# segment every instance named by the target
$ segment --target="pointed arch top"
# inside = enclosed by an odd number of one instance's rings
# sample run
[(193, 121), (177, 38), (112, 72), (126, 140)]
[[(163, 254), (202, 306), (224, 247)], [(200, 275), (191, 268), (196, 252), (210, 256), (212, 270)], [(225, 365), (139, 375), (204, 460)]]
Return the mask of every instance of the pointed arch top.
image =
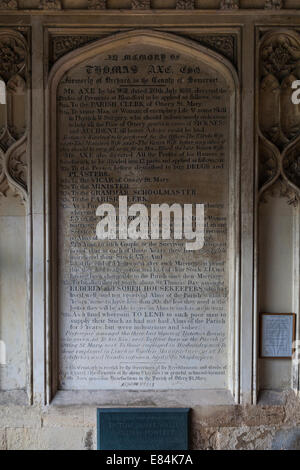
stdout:
[[(225, 210), (229, 229), (227, 235), (229, 260), (224, 277), (229, 287), (226, 299), (229, 326), (225, 333), (228, 346), (224, 360), (229, 372), (219, 386), (222, 391), (224, 401), (233, 401), (238, 395), (238, 375), (239, 365), (236, 359), (239, 355), (240, 341), (233, 332), (238, 331), (239, 309), (239, 297), (236, 288), (240, 282), (239, 278), (240, 274), (236, 268), (239, 264), (240, 248), (239, 244), (240, 184), (239, 122), (240, 118), (239, 95), (239, 81), (236, 71), (229, 61), (219, 54), (191, 40), (185, 39), (173, 34), (147, 30), (135, 30), (130, 32), (116, 34), (84, 46), (62, 57), (54, 66), (50, 74), (47, 86), (46, 127), (46, 180), (48, 185), (46, 190), (47, 204), (47, 244), (50, 255), (51, 283), (49, 287), (49, 297), (55, 306), (55, 311), (50, 313), (54, 320), (53, 324), (57, 325), (61, 307), (58, 301), (62, 292), (58, 284), (59, 274), (57, 261), (61, 239), (58, 206), (59, 202), (58, 191), (63, 171), (61, 143), (66, 135), (72, 139), (72, 134), (64, 123), (69, 121), (68, 112), (59, 112), (60, 107), (57, 92), (63, 82), (66, 73), (70, 72), (70, 76), (78, 77), (86, 66), (102, 65), (102, 60), (109, 56), (108, 63), (113, 62), (112, 55), (133, 53), (146, 54), (148, 50), (153, 54), (166, 51), (166, 55), (182, 56), (182, 65), (180, 59), (177, 63), (189, 69), (199, 68), (195, 73), (206, 80), (207, 76), (213, 85), (208, 88), (215, 107), (224, 102), (224, 108), (220, 105), (220, 112), (225, 109), (224, 140), (226, 144), (226, 158), (222, 190), (218, 189), (222, 198), (224, 192)], [(56, 347), (60, 334), (56, 326), (53, 335), (52, 353), (53, 366), (49, 372), (51, 384), (50, 396), (60, 393), (70, 393), (60, 381), (59, 366), (60, 357)], [(206, 81), (193, 81), (188, 72), (182, 81), (180, 66), (177, 71), (179, 79), (176, 83), (179, 94), (184, 84), (195, 89), (205, 90)], [(213, 134), (218, 124), (208, 119)], [(100, 383), (95, 390), (101, 394), (105, 391)], [(165, 122), (169, 117), (172, 125), (172, 111), (167, 112)], [(202, 102), (204, 110), (202, 116), (207, 112), (205, 97)], [(198, 137), (200, 133), (196, 127), (191, 130)], [(224, 100), (217, 101), (216, 94), (224, 96)], [(188, 128), (190, 115), (187, 115), (186, 128)], [(177, 131), (185, 135), (185, 127)], [(198, 118), (196, 106), (194, 118)], [(185, 109), (191, 109), (188, 103)], [(189, 78), (194, 85), (189, 85)], [(182, 112), (179, 106), (178, 115)], [(82, 387), (78, 383), (78, 390)]]
[(173, 34), (148, 30), (136, 30), (128, 32), (115, 34), (77, 49), (67, 54), (56, 62), (50, 73), (47, 88), (51, 94), (56, 91), (58, 84), (65, 73), (69, 70), (87, 60), (94, 57), (98, 54), (102, 54), (125, 46), (145, 44), (160, 47), (168, 47), (200, 61), (204, 63), (209, 67), (217, 71), (223, 76), (230, 87), (233, 93), (239, 89), (239, 81), (237, 73), (233, 65), (223, 56), (191, 40), (186, 39)]

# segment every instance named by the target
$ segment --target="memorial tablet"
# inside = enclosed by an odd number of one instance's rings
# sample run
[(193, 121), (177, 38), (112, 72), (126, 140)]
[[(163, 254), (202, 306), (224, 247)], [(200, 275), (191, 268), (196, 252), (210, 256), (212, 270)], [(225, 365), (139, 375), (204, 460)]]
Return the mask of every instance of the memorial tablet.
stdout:
[(97, 409), (97, 416), (98, 442), (98, 450), (188, 450), (189, 435), (189, 409), (138, 409)]
[(296, 316), (295, 314), (266, 314), (264, 312), (261, 316), (261, 347), (260, 356), (263, 358), (292, 358), (296, 332), (295, 328)]
[[(171, 41), (156, 40), (156, 44), (132, 38), (118, 44), (115, 48), (99, 50), (66, 72), (58, 84), (56, 101), (57, 139), (57, 175), (59, 390), (139, 390), (228, 389), (229, 319), (229, 265), (232, 242), (234, 200), (229, 206), (230, 190), (234, 187), (233, 140), (235, 88), (216, 58), (180, 47)], [(188, 252), (185, 239), (175, 239), (173, 232), (170, 239), (133, 240), (119, 235), (106, 240), (99, 240), (95, 231), (100, 218), (95, 214), (99, 205), (105, 203), (113, 205), (118, 213), (119, 196), (126, 196), (129, 205), (142, 203), (150, 210), (152, 204), (205, 204), (205, 243), (203, 249)]]

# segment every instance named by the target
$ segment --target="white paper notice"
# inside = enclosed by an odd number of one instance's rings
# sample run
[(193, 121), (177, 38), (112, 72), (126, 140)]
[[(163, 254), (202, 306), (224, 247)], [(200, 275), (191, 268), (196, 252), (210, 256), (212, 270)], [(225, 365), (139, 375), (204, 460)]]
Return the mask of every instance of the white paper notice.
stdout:
[(294, 319), (293, 315), (262, 315), (262, 327), (261, 332), (262, 336), (261, 347), (261, 357), (291, 357), (293, 353), (293, 327)]

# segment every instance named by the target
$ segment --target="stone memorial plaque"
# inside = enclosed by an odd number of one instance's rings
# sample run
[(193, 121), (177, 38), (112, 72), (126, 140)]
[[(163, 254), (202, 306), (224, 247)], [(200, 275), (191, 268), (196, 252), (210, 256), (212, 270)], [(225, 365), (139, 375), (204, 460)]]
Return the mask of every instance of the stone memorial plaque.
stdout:
[[(123, 42), (111, 50), (105, 49), (87, 58), (66, 72), (57, 86), (57, 171), (59, 388), (63, 390), (109, 390), (226, 389), (228, 384), (229, 260), (230, 226), (229, 194), (230, 188), (229, 163), (234, 151), (231, 147), (234, 116), (234, 89), (215, 58), (193, 53), (162, 40), (154, 44), (136, 40)], [(95, 213), (100, 204), (110, 203), (118, 210), (119, 196), (127, 196), (129, 205), (140, 202), (149, 208), (151, 204), (205, 204), (205, 243), (202, 250), (186, 250), (186, 240), (151, 240), (114, 239), (99, 240), (95, 234), (99, 219)]]
[(97, 409), (98, 450), (188, 450), (189, 434), (189, 409), (125, 409)]

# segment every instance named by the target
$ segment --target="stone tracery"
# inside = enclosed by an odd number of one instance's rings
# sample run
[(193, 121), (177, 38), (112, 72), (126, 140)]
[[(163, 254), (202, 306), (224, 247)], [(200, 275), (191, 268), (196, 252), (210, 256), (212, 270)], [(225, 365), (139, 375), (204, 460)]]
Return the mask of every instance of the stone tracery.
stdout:
[[(282, 32), (267, 33), (262, 43), (260, 53), (260, 93), (259, 122), (260, 130), (264, 137), (263, 142), (260, 146), (259, 156), (260, 162), (260, 187), (261, 193), (279, 180), (281, 187), (288, 185), (295, 194), (295, 200), (299, 202), (299, 192), (300, 186), (299, 169), (300, 111), (300, 107), (292, 102), (292, 83), (300, 77), (300, 36), (296, 31), (288, 31)], [(278, 192), (283, 196), (287, 194), (286, 190)]]
[(5, 195), (10, 187), (19, 194), (25, 201), (27, 192), (27, 174), (26, 151), (26, 111), (27, 105), (26, 88), (26, 82), (28, 77), (27, 64), (27, 59), (28, 55), (26, 42), (21, 34), (10, 30), (1, 30), (0, 35), (0, 74), (6, 94), (6, 103), (2, 104), (0, 130), (0, 195)]

